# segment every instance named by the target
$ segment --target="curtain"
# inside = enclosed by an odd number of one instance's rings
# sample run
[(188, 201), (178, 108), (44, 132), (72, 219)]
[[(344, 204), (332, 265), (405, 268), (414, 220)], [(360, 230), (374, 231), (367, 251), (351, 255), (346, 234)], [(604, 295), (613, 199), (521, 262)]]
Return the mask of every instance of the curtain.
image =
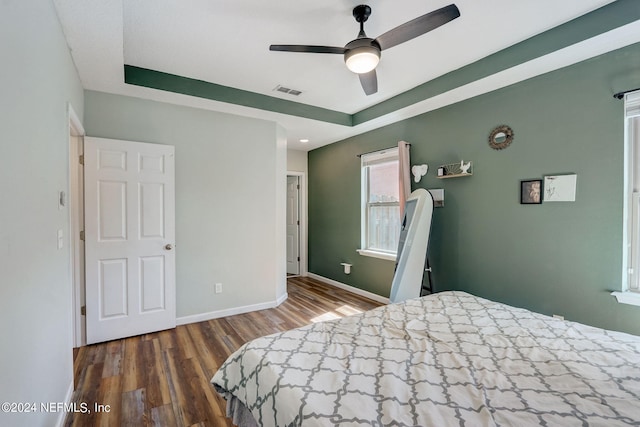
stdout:
[(403, 218), (406, 199), (411, 194), (410, 167), (410, 144), (404, 141), (399, 141), (398, 144), (399, 166), (399, 194), (400, 216), (401, 220)]

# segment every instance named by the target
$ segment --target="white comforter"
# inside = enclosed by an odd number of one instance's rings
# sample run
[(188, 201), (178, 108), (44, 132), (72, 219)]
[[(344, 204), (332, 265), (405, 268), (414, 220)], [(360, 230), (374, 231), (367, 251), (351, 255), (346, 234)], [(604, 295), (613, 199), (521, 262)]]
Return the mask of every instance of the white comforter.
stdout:
[(268, 426), (302, 425), (307, 426), (523, 426), (536, 425), (559, 426), (603, 426), (640, 425), (640, 337), (598, 329), (537, 314), (458, 292), (445, 292), (382, 307), (361, 314), (260, 338), (246, 344), (229, 357), (212, 379), (215, 389), (229, 401), (239, 401), (248, 408), (259, 425)]

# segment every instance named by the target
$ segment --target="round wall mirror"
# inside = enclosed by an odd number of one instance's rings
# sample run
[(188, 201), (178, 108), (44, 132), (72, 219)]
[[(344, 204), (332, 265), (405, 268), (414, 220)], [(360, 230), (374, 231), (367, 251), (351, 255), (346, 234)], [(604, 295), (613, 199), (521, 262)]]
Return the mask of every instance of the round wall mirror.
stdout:
[(489, 136), (489, 145), (494, 149), (499, 150), (503, 149), (507, 147), (511, 144), (514, 135), (513, 131), (510, 127), (505, 125), (501, 125), (492, 130)]

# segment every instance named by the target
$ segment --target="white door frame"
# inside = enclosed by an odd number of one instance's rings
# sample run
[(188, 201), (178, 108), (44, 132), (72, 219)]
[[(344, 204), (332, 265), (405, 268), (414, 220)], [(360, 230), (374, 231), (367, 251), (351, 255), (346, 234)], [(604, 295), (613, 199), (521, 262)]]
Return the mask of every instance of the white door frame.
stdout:
[(307, 184), (306, 175), (304, 172), (292, 171), (287, 171), (287, 176), (295, 176), (299, 178), (299, 183), (300, 187), (299, 194), (299, 215), (300, 219), (299, 246), (300, 257), (299, 272), (299, 276), (306, 276), (308, 272), (307, 257)]
[(72, 305), (73, 339), (74, 347), (80, 347), (86, 345), (85, 318), (81, 313), (81, 308), (84, 304), (84, 266), (83, 247), (80, 237), (80, 232), (83, 228), (84, 221), (78, 208), (83, 205), (82, 176), (82, 168), (78, 157), (82, 154), (83, 140), (86, 131), (71, 104), (68, 104), (69, 146), (69, 163), (68, 167), (69, 187), (68, 195), (69, 226), (70, 275), (72, 283)]

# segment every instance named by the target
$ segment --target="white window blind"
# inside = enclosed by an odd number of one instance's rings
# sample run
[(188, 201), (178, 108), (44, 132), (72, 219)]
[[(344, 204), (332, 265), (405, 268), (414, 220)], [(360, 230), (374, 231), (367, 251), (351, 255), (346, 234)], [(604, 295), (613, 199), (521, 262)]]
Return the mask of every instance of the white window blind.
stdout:
[(627, 93), (625, 96), (625, 117), (628, 118), (640, 116), (640, 90), (635, 92)]

